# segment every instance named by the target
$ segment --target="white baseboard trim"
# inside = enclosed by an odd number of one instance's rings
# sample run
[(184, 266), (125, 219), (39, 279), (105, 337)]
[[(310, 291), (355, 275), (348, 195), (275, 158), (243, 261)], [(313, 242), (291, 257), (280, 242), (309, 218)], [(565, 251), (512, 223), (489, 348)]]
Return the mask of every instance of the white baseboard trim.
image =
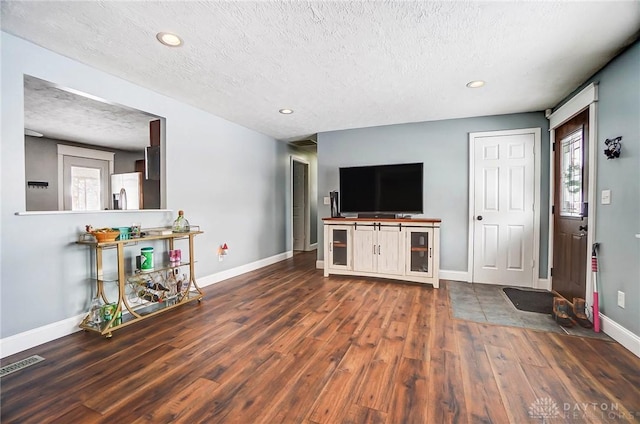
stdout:
[(450, 271), (441, 269), (439, 272), (439, 278), (441, 279), (457, 281), (470, 282), (470, 277), (468, 272), (462, 271)]
[(602, 330), (608, 335), (634, 354), (640, 358), (640, 336), (633, 333), (621, 325), (601, 313)]
[(220, 282), (227, 279), (232, 278), (251, 271), (273, 264), (292, 257), (293, 255), (293, 251), (289, 251), (266, 258), (247, 264), (203, 277), (199, 277), (197, 280), (199, 287), (205, 287)]
[(551, 280), (549, 279), (545, 279), (539, 278), (535, 287), (534, 288), (550, 291), (551, 291)]
[(324, 269), (324, 261), (322, 260), (317, 260), (316, 263), (316, 269)]
[(309, 245), (307, 249), (304, 250), (306, 251), (310, 251), (317, 250), (318, 243), (317, 245), (317, 243), (313, 243)]
[[(69, 318), (7, 337), (0, 340), (0, 359), (51, 341), (74, 333), (81, 330), (79, 324), (85, 316), (85, 313)], [(278, 262), (284, 260), (293, 256), (293, 252), (289, 251), (280, 254), (227, 270), (197, 279), (199, 287), (204, 287)]]
[(81, 314), (69, 318), (7, 337), (0, 340), (0, 357), (4, 358), (6, 357), (68, 335), (81, 330), (78, 326), (86, 314)]

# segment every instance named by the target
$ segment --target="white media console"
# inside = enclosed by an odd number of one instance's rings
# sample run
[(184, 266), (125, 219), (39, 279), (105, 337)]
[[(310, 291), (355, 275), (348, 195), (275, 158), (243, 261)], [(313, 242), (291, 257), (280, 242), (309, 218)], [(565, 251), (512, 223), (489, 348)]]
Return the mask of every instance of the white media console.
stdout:
[(435, 289), (439, 287), (439, 235), (441, 219), (416, 219), (402, 218), (392, 219), (370, 218), (324, 218), (324, 277), (335, 274), (376, 277), (403, 280), (413, 282), (432, 284)]

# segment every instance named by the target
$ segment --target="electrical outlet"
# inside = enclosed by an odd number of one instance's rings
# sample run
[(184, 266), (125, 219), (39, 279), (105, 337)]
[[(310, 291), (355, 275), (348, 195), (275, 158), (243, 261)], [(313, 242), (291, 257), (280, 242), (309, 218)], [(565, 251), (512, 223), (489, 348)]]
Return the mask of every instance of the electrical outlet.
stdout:
[(602, 190), (601, 195), (601, 204), (605, 205), (606, 204), (611, 204), (611, 190), (607, 190), (609, 189), (605, 190)]
[(330, 197), (323, 197), (323, 204), (326, 205), (330, 205)]
[(618, 298), (617, 303), (619, 307), (624, 308), (625, 308), (625, 293), (621, 291), (618, 291)]

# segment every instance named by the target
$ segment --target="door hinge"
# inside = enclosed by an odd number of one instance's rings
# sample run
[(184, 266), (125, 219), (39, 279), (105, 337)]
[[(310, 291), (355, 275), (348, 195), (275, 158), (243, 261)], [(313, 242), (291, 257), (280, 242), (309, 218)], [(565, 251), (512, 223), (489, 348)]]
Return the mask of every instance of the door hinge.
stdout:
[(554, 142), (552, 146), (552, 149), (555, 153), (556, 143), (557, 142)]
[(551, 211), (553, 215), (555, 212), (555, 205), (552, 205), (552, 211)]
[(553, 268), (554, 267), (550, 268), (550, 276), (553, 277)]

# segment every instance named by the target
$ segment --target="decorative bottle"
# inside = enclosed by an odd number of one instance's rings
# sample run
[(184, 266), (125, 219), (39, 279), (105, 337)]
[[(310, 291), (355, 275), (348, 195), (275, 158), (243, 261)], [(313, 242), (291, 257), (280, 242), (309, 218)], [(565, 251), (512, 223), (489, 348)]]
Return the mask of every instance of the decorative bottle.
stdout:
[(99, 296), (93, 298), (91, 304), (89, 314), (90, 323), (95, 326), (99, 326), (102, 321), (102, 309), (103, 303)]
[(184, 212), (181, 210), (179, 210), (177, 219), (173, 222), (172, 231), (175, 233), (180, 233), (189, 232), (190, 230), (190, 226), (188, 221), (184, 216)]

